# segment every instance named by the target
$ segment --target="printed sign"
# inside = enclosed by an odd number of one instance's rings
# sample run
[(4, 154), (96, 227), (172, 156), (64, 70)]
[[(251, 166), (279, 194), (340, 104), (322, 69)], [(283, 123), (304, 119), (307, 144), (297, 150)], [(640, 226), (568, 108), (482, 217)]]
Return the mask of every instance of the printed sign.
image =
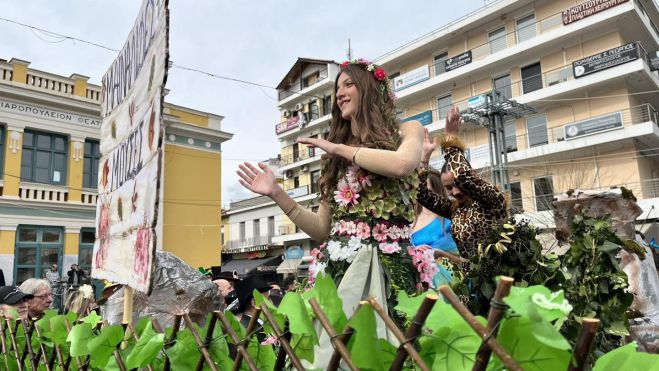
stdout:
[(622, 116), (621, 112), (586, 120), (576, 123), (565, 125), (564, 128), (565, 139), (568, 140), (600, 132), (621, 128), (623, 127)]
[(302, 186), (288, 190), (287, 193), (291, 198), (295, 198), (307, 195), (309, 194), (308, 187), (308, 186), (304, 185), (306, 186)]
[(304, 255), (304, 250), (299, 246), (290, 246), (286, 251), (286, 258), (289, 259), (301, 259)]
[(485, 95), (477, 95), (479, 96), (475, 96), (468, 99), (467, 104), (468, 108), (479, 108), (485, 104), (486, 103), (486, 99)]
[(472, 62), (472, 54), (471, 50), (470, 50), (463, 53), (445, 60), (445, 67), (446, 73), (453, 70), (464, 66)]
[(432, 112), (433, 111), (429, 110), (406, 118), (401, 121), (401, 123), (402, 123), (415, 120), (420, 122), (423, 126), (428, 125), (432, 123)]
[(399, 91), (408, 87), (429, 79), (430, 77), (428, 64), (420, 67), (406, 73), (395, 78), (393, 82), (394, 87), (394, 91)]
[(290, 118), (285, 122), (277, 124), (276, 126), (276, 130), (275, 130), (277, 135), (282, 133), (293, 129), (298, 126), (300, 120), (300, 116), (296, 116)]
[(649, 59), (650, 70), (653, 71), (658, 71), (659, 69), (659, 57), (654, 57)]
[(163, 135), (162, 124), (162, 110), (168, 63), (168, 13), (166, 0), (144, 0), (134, 25), (123, 48), (102, 79), (101, 106), (101, 158), (99, 168), (96, 239), (92, 262), (92, 277), (126, 285), (144, 293), (150, 292), (155, 249), (161, 242), (156, 233), (161, 172)]
[(573, 62), (573, 73), (575, 78), (581, 77), (623, 64), (638, 59), (638, 51), (636, 42), (631, 43), (614, 48), (608, 50)]
[(0, 110), (10, 113), (13, 113), (59, 121), (80, 126), (87, 126), (95, 128), (100, 128), (101, 122), (98, 117), (95, 118), (53, 109), (21, 103), (3, 99), (0, 99)]
[(630, 0), (589, 0), (563, 11), (562, 16), (563, 25), (567, 25), (611, 8), (626, 2)]

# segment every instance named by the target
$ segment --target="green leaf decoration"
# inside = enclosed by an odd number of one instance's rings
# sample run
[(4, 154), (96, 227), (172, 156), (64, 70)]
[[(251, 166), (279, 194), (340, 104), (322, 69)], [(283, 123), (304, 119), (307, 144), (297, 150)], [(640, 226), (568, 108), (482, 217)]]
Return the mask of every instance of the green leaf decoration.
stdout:
[(143, 367), (150, 363), (158, 354), (163, 347), (164, 343), (164, 334), (156, 333), (153, 329), (150, 322), (149, 323), (139, 338), (135, 346), (126, 359), (126, 367), (130, 369)]
[(332, 326), (338, 333), (342, 332), (347, 322), (347, 318), (344, 312), (343, 313), (342, 301), (338, 295), (334, 280), (328, 275), (320, 274), (316, 279), (313, 289), (303, 294), (303, 299), (308, 300), (312, 297), (315, 297)]
[[(227, 312), (224, 314), (239, 339), (244, 339), (246, 336), (246, 330), (242, 325), (238, 319), (231, 312)], [(233, 341), (229, 336), (228, 339), (232, 344), (234, 342)]]
[(118, 325), (111, 326), (108, 326), (103, 328), (98, 335), (90, 339), (89, 340), (87, 346), (91, 356), (91, 366), (101, 368), (108, 363), (108, 360), (112, 355), (117, 346), (122, 340), (124, 335), (124, 331), (122, 327)]
[[(276, 356), (273, 347), (270, 345), (260, 345), (256, 337), (252, 337), (249, 343), (247, 348), (248, 352), (255, 362), (258, 370), (273, 370), (276, 359)], [(248, 367), (244, 361), (241, 366), (241, 370), (248, 370)]]
[[(440, 297), (436, 302), (424, 325), (424, 327), (434, 330), (444, 327), (450, 327), (457, 323), (465, 322), (453, 307), (445, 302), (440, 295)], [(403, 291), (398, 291), (398, 304), (395, 308), (396, 310), (404, 313), (409, 320), (415, 315), (424, 299), (426, 295), (421, 295), (410, 297)]]
[[(522, 317), (514, 317), (514, 318), (502, 320), (499, 333), (497, 337), (498, 342), (502, 345), (525, 371), (543, 371), (566, 370), (571, 356), (569, 351), (551, 347), (537, 340), (534, 336), (532, 323), (528, 318)], [(488, 371), (493, 370), (504, 370), (503, 365), (498, 357), (494, 353), (488, 367)]]
[[(268, 299), (263, 296), (258, 290), (253, 290), (253, 296), (255, 301), (255, 305), (258, 307), (263, 303), (265, 303), (267, 308), (268, 308), (275, 319), (275, 321), (282, 332), (285, 326), (285, 317), (279, 313), (278, 308)], [(265, 322), (263, 326), (266, 332), (273, 333), (270, 327), (269, 323)], [(266, 318), (263, 313), (261, 318)]]
[(309, 335), (293, 334), (291, 339), (290, 344), (296, 354), (299, 358), (304, 359), (312, 363), (314, 362), (314, 346), (318, 344), (317, 338), (315, 334)]
[(347, 324), (353, 328), (355, 332), (349, 343), (349, 349), (354, 363), (359, 369), (379, 370), (383, 370), (387, 369), (381, 356), (382, 351), (376, 330), (376, 320), (374, 311), (370, 305), (362, 305)]
[(564, 350), (571, 350), (571, 347), (569, 343), (557, 329), (548, 322), (543, 320), (535, 320), (531, 319), (532, 333), (535, 339), (551, 347)]
[(70, 323), (74, 323), (75, 319), (75, 314), (71, 312), (66, 315), (58, 315), (50, 318), (50, 331), (45, 335), (51, 339), (55, 344), (60, 345), (65, 345), (67, 341), (68, 334), (65, 323), (66, 319)]
[(294, 334), (302, 334), (311, 335), (316, 333), (313, 324), (312, 319), (300, 295), (289, 291), (283, 298), (278, 309), (279, 313), (286, 315), (288, 317), (290, 325), (289, 331)]
[(144, 318), (140, 318), (135, 326), (135, 330), (138, 337), (139, 338), (147, 327), (151, 324), (151, 319), (148, 317), (142, 317)]
[[(233, 361), (229, 356), (228, 343), (222, 329), (221, 323), (218, 321), (214, 329), (208, 349), (211, 356), (220, 370), (229, 370), (233, 368)], [(200, 335), (205, 338), (207, 329), (205, 327)], [(206, 323), (209, 323), (210, 318), (213, 314), (212, 313), (207, 316)]]
[(191, 364), (197, 360), (200, 355), (199, 349), (189, 329), (185, 329), (178, 332), (176, 343), (170, 348), (166, 350), (166, 352), (170, 360), (172, 370), (186, 370), (191, 368)]
[(85, 323), (92, 325), (92, 327), (96, 325), (97, 323), (102, 321), (102, 317), (95, 312), (93, 310), (91, 313), (82, 319), (82, 322)]
[(84, 356), (90, 354), (87, 344), (89, 340), (93, 337), (92, 330), (92, 325), (88, 323), (84, 323), (73, 326), (68, 335), (66, 341), (71, 343), (70, 352), (71, 357), (77, 357)]
[(480, 337), (469, 326), (465, 321), (454, 324), (452, 328), (446, 327), (442, 327), (428, 335), (424, 335), (419, 342), (421, 349), (421, 355), (432, 370), (471, 370), (475, 360), (475, 356), (481, 343)]
[(633, 342), (610, 352), (605, 354), (596, 361), (593, 371), (618, 370), (632, 370), (655, 371), (659, 371), (659, 354), (652, 354), (636, 351), (637, 346), (635, 342)]
[(566, 318), (572, 309), (572, 307), (567, 301), (562, 290), (552, 293), (548, 288), (538, 285), (523, 288), (513, 286), (509, 295), (503, 301), (510, 306), (513, 311), (523, 316), (534, 316), (538, 315), (544, 320), (550, 322), (559, 319)]

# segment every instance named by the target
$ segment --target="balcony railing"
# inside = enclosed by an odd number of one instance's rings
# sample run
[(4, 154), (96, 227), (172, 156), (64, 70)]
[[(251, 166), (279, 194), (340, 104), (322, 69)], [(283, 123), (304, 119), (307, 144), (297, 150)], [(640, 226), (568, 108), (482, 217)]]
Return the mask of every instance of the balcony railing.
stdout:
[(297, 233), (295, 225), (280, 225), (278, 229), (279, 233), (279, 235), (288, 235)]
[[(549, 128), (546, 133), (542, 132), (527, 133), (516, 136), (515, 144), (507, 142), (508, 149), (512, 147), (518, 150), (522, 150), (547, 144), (560, 142), (565, 140), (565, 126), (589, 120), (595, 118), (620, 113), (622, 118), (622, 126), (633, 125), (651, 121), (657, 125), (659, 122), (659, 114), (650, 103), (645, 104), (625, 109), (602, 114), (592, 115), (589, 117), (574, 121), (557, 127)], [(531, 139), (531, 143), (536, 143), (536, 145), (529, 145), (529, 139)], [(594, 135), (599, 132), (593, 132), (586, 135)], [(602, 132), (608, 130), (603, 128)], [(545, 134), (547, 139), (543, 140)]]
[(251, 237), (240, 240), (240, 239), (228, 241), (225, 245), (225, 249), (228, 251), (233, 250), (238, 250), (247, 249), (254, 247), (256, 248), (266, 246), (271, 244), (273, 236), (269, 235), (265, 235), (263, 236)]
[(301, 150), (298, 154), (294, 154), (286, 155), (281, 157), (281, 161), (282, 167), (293, 163), (312, 158), (319, 156), (325, 153), (322, 149), (318, 148), (308, 148), (305, 150)]
[(86, 204), (92, 205), (96, 205), (98, 198), (98, 194), (96, 191), (88, 190), (83, 190), (81, 193), (81, 203)]
[(0, 64), (0, 80), (7, 81), (11, 81), (12, 77), (12, 73), (13, 73), (11, 65), (6, 65), (2, 64), (1, 66)]
[(63, 203), (68, 201), (68, 189), (58, 186), (54, 186), (43, 184), (26, 183), (22, 182), (19, 187), (19, 198), (23, 200), (42, 201)]
[(283, 100), (293, 95), (298, 93), (303, 90), (316, 85), (324, 81), (328, 77), (328, 73), (327, 69), (322, 69), (318, 78), (313, 84), (307, 86), (303, 86), (304, 84), (303, 80), (298, 80), (295, 84), (291, 84), (289, 89), (279, 91), (278, 94), (279, 101)]
[(54, 76), (46, 74), (42, 74), (35, 72), (29, 72), (27, 75), (27, 79), (26, 84), (33, 87), (51, 91), (67, 95), (73, 95), (74, 91), (74, 85), (72, 80), (64, 78)]

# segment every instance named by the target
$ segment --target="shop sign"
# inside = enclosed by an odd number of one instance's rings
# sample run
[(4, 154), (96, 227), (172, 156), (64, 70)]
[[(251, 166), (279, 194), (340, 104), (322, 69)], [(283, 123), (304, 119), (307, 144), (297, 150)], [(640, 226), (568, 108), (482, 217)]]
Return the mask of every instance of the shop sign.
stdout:
[(406, 118), (401, 121), (401, 123), (404, 123), (410, 121), (415, 121), (413, 120), (419, 121), (423, 126), (431, 124), (433, 120), (432, 117), (432, 110), (428, 110), (421, 113)]
[(406, 73), (395, 78), (393, 82), (394, 87), (394, 91), (399, 91), (416, 84), (429, 79), (430, 77), (428, 64), (420, 67)]
[(565, 139), (568, 140), (600, 132), (617, 129), (623, 127), (622, 116), (620, 112), (615, 113), (586, 120), (576, 123), (565, 125), (564, 130)]
[(308, 186), (299, 186), (301, 187), (294, 188), (287, 191), (287, 193), (291, 198), (295, 198), (303, 196), (308, 195)]
[(480, 95), (469, 98), (467, 103), (468, 107), (474, 109), (479, 108), (485, 104), (486, 102), (486, 96), (484, 95)]
[(464, 66), (472, 62), (472, 51), (470, 50), (463, 53), (445, 60), (445, 68), (446, 72), (448, 72)]
[(96, 238), (92, 260), (92, 277), (125, 285), (147, 294), (151, 287), (155, 252), (162, 243), (162, 236), (157, 235), (159, 199), (162, 170), (163, 144), (162, 105), (165, 93), (164, 87), (167, 75), (168, 57), (168, 18), (167, 1), (144, 0), (134, 25), (122, 49), (102, 79), (100, 144), (101, 156), (99, 167), (98, 199), (96, 217)]
[(636, 42), (633, 42), (614, 48), (605, 51), (573, 62), (573, 73), (575, 78), (578, 78), (607, 69), (613, 67), (633, 61), (638, 59), (638, 48)]
[(574, 22), (578, 21), (590, 16), (601, 12), (627, 2), (628, 0), (589, 0), (562, 11), (562, 17), (563, 25), (567, 25)]
[(277, 124), (276, 127), (276, 133), (277, 135), (295, 128), (298, 126), (300, 119), (300, 115), (289, 118), (287, 121)]
[(304, 252), (302, 248), (299, 246), (290, 246), (286, 251), (286, 259), (300, 259), (304, 256)]

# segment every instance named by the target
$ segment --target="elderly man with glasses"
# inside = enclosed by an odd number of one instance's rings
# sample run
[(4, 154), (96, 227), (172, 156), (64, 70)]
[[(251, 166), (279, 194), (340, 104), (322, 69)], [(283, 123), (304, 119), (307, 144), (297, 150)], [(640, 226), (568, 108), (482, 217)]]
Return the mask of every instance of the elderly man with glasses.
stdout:
[(23, 282), (19, 287), (21, 291), (27, 294), (31, 294), (33, 298), (29, 300), (28, 305), (29, 318), (34, 319), (39, 319), (43, 316), (45, 311), (50, 308), (50, 307), (53, 302), (53, 295), (51, 291), (51, 286), (48, 280), (42, 279), (30, 278)]

